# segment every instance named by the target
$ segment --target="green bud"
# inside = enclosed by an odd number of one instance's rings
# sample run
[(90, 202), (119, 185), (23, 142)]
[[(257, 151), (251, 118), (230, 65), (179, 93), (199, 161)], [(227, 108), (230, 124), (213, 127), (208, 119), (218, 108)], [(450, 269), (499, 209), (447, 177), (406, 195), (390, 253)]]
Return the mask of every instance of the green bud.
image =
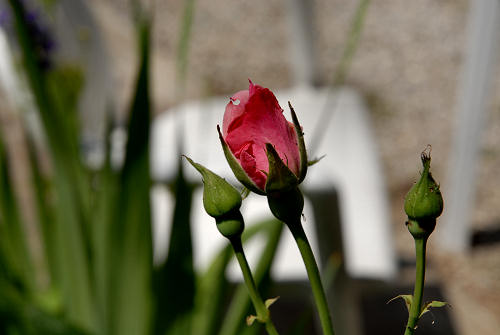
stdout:
[(244, 229), (244, 221), (239, 209), (242, 203), (242, 199), (239, 192), (225, 180), (210, 170), (200, 164), (196, 163), (186, 156), (184, 156), (194, 168), (198, 170), (202, 176), (204, 185), (203, 196), (203, 202), (205, 210), (208, 214), (216, 219), (217, 228), (223, 236), (229, 238), (241, 235)]
[(430, 164), (431, 160), (430, 149), (428, 154), (425, 150), (421, 155), (421, 158), (424, 169), (419, 180), (410, 190), (406, 196), (404, 205), (405, 211), (409, 219), (408, 223), (408, 228), (414, 236), (424, 234), (430, 234), (435, 228), (436, 218), (440, 216), (443, 210), (443, 198), (439, 186), (434, 180), (430, 171)]

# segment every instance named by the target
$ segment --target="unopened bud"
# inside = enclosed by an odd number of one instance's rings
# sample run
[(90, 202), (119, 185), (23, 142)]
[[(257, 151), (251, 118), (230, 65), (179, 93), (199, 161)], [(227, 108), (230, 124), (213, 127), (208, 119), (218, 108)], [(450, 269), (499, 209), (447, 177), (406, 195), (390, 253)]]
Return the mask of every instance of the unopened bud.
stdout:
[(231, 238), (241, 235), (244, 229), (244, 221), (239, 209), (242, 203), (242, 199), (240, 193), (224, 179), (200, 164), (196, 163), (189, 158), (185, 156), (189, 163), (199, 171), (202, 176), (204, 185), (203, 196), (203, 202), (205, 210), (208, 214), (216, 219), (217, 228), (224, 237)]
[(430, 165), (431, 159), (430, 154), (427, 150), (421, 153), (421, 158), (424, 169), (421, 174), (420, 180), (412, 187), (406, 196), (404, 205), (405, 211), (409, 219), (408, 228), (414, 237), (428, 235), (435, 229), (436, 218), (440, 216), (443, 210), (443, 200), (439, 185), (434, 180), (430, 171)]

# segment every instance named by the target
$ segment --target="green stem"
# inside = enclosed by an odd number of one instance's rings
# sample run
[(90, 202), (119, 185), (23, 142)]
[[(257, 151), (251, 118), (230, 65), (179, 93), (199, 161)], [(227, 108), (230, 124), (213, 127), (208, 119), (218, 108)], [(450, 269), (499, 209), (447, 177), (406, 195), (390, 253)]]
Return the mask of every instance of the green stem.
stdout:
[(315, 301), (318, 311), (324, 335), (334, 335), (334, 331), (327, 302), (325, 293), (321, 282), (320, 275), (312, 250), (301, 224), (300, 219), (287, 223), (287, 224), (296, 242), (302, 256), (305, 265)]
[(257, 314), (258, 321), (264, 323), (266, 330), (269, 335), (279, 335), (273, 323), (272, 322), (268, 308), (265, 305), (258, 291), (254, 280), (248, 263), (245, 256), (242, 246), (241, 237), (237, 237), (230, 240), (243, 275), (245, 284), (248, 290), (249, 295), (251, 299)]
[(421, 238), (415, 238), (416, 258), (416, 277), (413, 298), (409, 313), (409, 317), (404, 335), (413, 335), (421, 312), (422, 300), (424, 286), (425, 276), (426, 249), (427, 237), (423, 237)]

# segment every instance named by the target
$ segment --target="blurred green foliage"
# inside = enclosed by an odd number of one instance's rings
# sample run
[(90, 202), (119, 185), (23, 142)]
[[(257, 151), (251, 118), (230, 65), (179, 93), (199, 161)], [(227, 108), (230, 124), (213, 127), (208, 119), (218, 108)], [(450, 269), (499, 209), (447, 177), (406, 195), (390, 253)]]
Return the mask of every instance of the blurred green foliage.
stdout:
[[(196, 273), (193, 264), (190, 215), (193, 191), (197, 185), (192, 185), (185, 179), (180, 162), (176, 180), (168, 186), (176, 198), (167, 260), (157, 266), (153, 265), (150, 198), (149, 137), (151, 119), (150, 78), (150, 18), (143, 12), (136, 18), (139, 58), (135, 89), (130, 106), (124, 165), (118, 169), (112, 167), (110, 153), (111, 126), (108, 127), (106, 158), (102, 167), (95, 169), (84, 164), (79, 147), (78, 96), (86, 81), (78, 67), (54, 65), (48, 69), (41, 67), (36, 52), (36, 43), (29, 29), (24, 1), (8, 0), (14, 20), (25, 75), (40, 117), (51, 168), (48, 173), (42, 169), (38, 151), (41, 146), (28, 136), (29, 159), (38, 228), (43, 252), (40, 264), (35, 264), (25, 226), (12, 182), (7, 151), (0, 136), (0, 334), (192, 334), (201, 335), (258, 333), (260, 325), (246, 326), (244, 320), (252, 308), (245, 287), (233, 288), (224, 275), (232, 255), (229, 247), (222, 249), (205, 273)], [(244, 233), (244, 241), (258, 234), (268, 239), (254, 277), (264, 290), (269, 284), (269, 272), (281, 234), (281, 224), (272, 221), (253, 226)], [(194, 1), (187, 1), (182, 39), (188, 39)], [(187, 58), (187, 41), (183, 40), (182, 56)], [(185, 59), (180, 62), (183, 74), (187, 65)]]

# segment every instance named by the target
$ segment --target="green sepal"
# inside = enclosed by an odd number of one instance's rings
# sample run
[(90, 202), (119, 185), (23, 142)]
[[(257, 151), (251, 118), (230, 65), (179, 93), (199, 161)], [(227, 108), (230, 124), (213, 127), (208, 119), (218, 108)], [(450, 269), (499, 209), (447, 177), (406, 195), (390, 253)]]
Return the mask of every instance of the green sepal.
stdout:
[(430, 154), (425, 151), (421, 153), (421, 158), (424, 169), (419, 180), (410, 190), (406, 196), (404, 205), (405, 211), (410, 220), (414, 220), (420, 223), (420, 221), (427, 221), (435, 219), (440, 216), (443, 210), (443, 200), (439, 185), (434, 180), (430, 171), (430, 165), (431, 159)]
[(248, 315), (246, 319), (246, 322), (247, 326), (251, 326), (255, 321), (256, 320), (258, 320), (258, 317), (255, 315)]
[(450, 305), (446, 302), (440, 301), (432, 301), (427, 303), (426, 303), (421, 312), (419, 316), (420, 319), (425, 313), (426, 313), (430, 311), (430, 308), (440, 308), (445, 306), (449, 306)]
[(300, 155), (300, 169), (298, 179), (298, 183), (300, 183), (304, 180), (307, 173), (308, 164), (307, 155), (302, 128), (299, 123), (298, 119), (294, 110), (290, 102), (288, 102), (289, 107), (291, 112), (292, 118), (296, 133)]
[(269, 171), (266, 182), (265, 189), (267, 194), (275, 192), (279, 192), (289, 190), (296, 187), (299, 184), (299, 180), (295, 174), (284, 164), (279, 155), (276, 151), (272, 144), (266, 142), (266, 151), (268, 159), (269, 165)]
[[(254, 315), (248, 315), (246, 318), (246, 320), (247, 326), (251, 326), (255, 321), (257, 321), (261, 323), (265, 323), (267, 322), (258, 316)], [(266, 300), (265, 302), (265, 306), (268, 311), (268, 308), (279, 299), (279, 297), (274, 297), (276, 298), (271, 298)]]
[(204, 187), (203, 194), (203, 202), (206, 212), (211, 216), (215, 218), (220, 218), (227, 215), (235, 210), (237, 210), (241, 207), (242, 199), (240, 193), (224, 179), (202, 165), (195, 162), (188, 157), (184, 156), (193, 167), (202, 175)]
[(217, 124), (217, 129), (223, 150), (224, 154), (229, 165), (237, 179), (247, 188), (252, 191), (256, 193), (261, 195), (265, 195), (265, 192), (258, 187), (250, 178), (243, 169), (238, 161), (231, 151), (228, 145), (221, 134), (220, 128)]
[(408, 312), (410, 312), (411, 305), (413, 302), (413, 296), (411, 295), (399, 295), (395, 297), (394, 297), (387, 302), (387, 304), (388, 304), (393, 301), (400, 298), (403, 299), (407, 308)]
[(307, 162), (308, 166), (310, 166), (314, 165), (320, 161), (325, 157), (327, 156), (325, 155), (323, 155), (318, 158), (316, 158)]
[(270, 298), (266, 300), (264, 304), (265, 304), (266, 308), (270, 309), (268, 308), (275, 303), (280, 297), (278, 296), (274, 298)]

